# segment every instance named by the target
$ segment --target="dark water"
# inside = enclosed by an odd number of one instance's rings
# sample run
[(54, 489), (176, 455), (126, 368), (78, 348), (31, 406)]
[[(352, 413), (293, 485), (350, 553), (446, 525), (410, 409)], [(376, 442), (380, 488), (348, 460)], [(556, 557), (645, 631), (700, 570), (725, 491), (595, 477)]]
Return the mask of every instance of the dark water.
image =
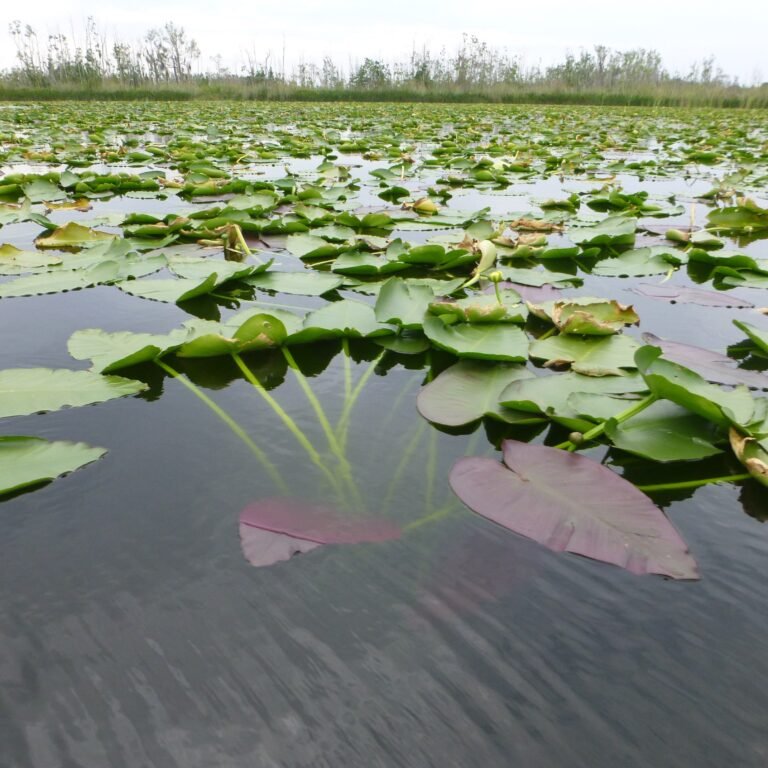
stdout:
[[(699, 583), (675, 583), (544, 550), (467, 512), (450, 497), (446, 474), (457, 456), (493, 450), (482, 427), (474, 434), (453, 436), (436, 431), (417, 416), (414, 399), (426, 371), (406, 369), (404, 359), (370, 362), (378, 351), (355, 345), (350, 374), (353, 383), (375, 366), (351, 416), (348, 453), (366, 509), (406, 524), (440, 512), (442, 516), (389, 543), (325, 548), (270, 568), (252, 568), (242, 553), (237, 515), (250, 502), (277, 492), (268, 474), (228, 429), (179, 383), (153, 371), (141, 372), (153, 386), (146, 396), (4, 421), (4, 433), (80, 440), (110, 448), (105, 459), (43, 488), (0, 504), (0, 767), (5, 768), (354, 768), (513, 766), (588, 768), (757, 768), (768, 765), (768, 592), (763, 584), (768, 550), (764, 497), (732, 486), (710, 486), (666, 502), (666, 512), (688, 543), (703, 572)], [(176, 307), (136, 299), (108, 287), (59, 295), (0, 301), (0, 367), (78, 366), (66, 353), (66, 339), (79, 327), (166, 331), (189, 317)], [(333, 503), (313, 466), (267, 405), (226, 364), (207, 362), (184, 370), (267, 451), (297, 497)], [(719, 350), (741, 338), (727, 311), (677, 307), (632, 296), (647, 330)], [(330, 346), (297, 355), (332, 423), (341, 413), (345, 383), (344, 356)], [(249, 361), (274, 386), (272, 393), (318, 447), (324, 438), (309, 404), (285, 365), (267, 356)], [(602, 280), (600, 293), (624, 299), (625, 282)]]

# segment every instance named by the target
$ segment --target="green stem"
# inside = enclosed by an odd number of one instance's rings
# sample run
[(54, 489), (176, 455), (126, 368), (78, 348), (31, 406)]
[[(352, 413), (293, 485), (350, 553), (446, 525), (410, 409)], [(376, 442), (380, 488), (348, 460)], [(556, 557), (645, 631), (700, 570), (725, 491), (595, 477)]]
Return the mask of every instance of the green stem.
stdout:
[[(657, 395), (651, 394), (626, 409), (612, 418), (618, 425), (644, 410), (651, 405), (657, 400)], [(583, 434), (582, 439), (579, 444), (589, 441), (603, 434), (605, 430), (608, 419), (597, 425)], [(569, 440), (554, 447), (573, 451), (577, 449), (578, 445)]]
[(269, 459), (264, 451), (259, 447), (233, 418), (185, 376), (181, 374), (160, 359), (153, 361), (163, 370), (183, 385), (211, 409), (249, 449), (264, 468), (279, 488), (285, 493), (289, 493), (288, 486), (273, 463)]
[(345, 398), (345, 402), (336, 429), (336, 433), (343, 450), (346, 450), (349, 425), (353, 408), (362, 391), (373, 373), (380, 357), (376, 357), (370, 364), (359, 380), (348, 398)]
[(347, 337), (342, 338), (342, 348), (344, 355), (344, 379), (345, 403), (350, 399), (352, 388), (351, 361), (350, 354), (349, 341)]
[(323, 408), (288, 348), (283, 346), (281, 350), (289, 366), (293, 371), (301, 388), (311, 405), (316, 415), (327, 440), (330, 449), (339, 462), (343, 478), (347, 484), (357, 504), (361, 504), (362, 500), (353, 476), (352, 471), (344, 450), (340, 444)]
[(547, 339), (554, 335), (558, 332), (558, 327), (554, 326), (549, 329), (544, 333), (538, 337), (537, 337), (536, 341), (542, 341)]
[(694, 488), (710, 484), (725, 482), (738, 482), (752, 478), (749, 473), (741, 474), (704, 479), (640, 486), (635, 486), (640, 490), (647, 493), (650, 492), (672, 490)]
[(430, 524), (446, 517), (454, 510), (454, 505), (451, 501), (443, 507), (430, 514), (416, 520), (403, 527), (403, 533), (407, 534), (425, 525)]
[(395, 470), (389, 483), (383, 506), (383, 510), (388, 510), (392, 500), (395, 491), (402, 475), (409, 463), (423, 434), (427, 427), (427, 423), (424, 419), (419, 419), (417, 428), (402, 453), (399, 463)]
[(253, 387), (270, 406), (308, 454), (311, 460), (320, 470), (338, 494), (342, 495), (337, 477), (326, 467), (320, 455), (306, 436), (291, 417), (267, 391), (237, 353), (233, 353), (232, 358)]
[(437, 432), (433, 429), (430, 433), (427, 458), (426, 475), (425, 508), (427, 512), (433, 507), (434, 491), (437, 463)]

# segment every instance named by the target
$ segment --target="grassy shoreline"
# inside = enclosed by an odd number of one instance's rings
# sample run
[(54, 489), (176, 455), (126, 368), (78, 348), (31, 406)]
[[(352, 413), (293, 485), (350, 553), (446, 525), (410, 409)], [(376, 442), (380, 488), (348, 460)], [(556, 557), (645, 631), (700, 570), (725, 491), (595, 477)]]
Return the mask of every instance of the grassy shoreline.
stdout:
[(405, 103), (514, 104), (613, 106), (749, 108), (768, 109), (768, 86), (752, 87), (665, 86), (654, 89), (628, 91), (513, 88), (491, 88), (484, 90), (438, 89), (421, 89), (405, 87), (359, 88), (307, 88), (280, 83), (270, 84), (251, 84), (225, 81), (202, 84), (139, 86), (100, 84), (89, 86), (63, 84), (43, 87), (0, 84), (0, 102), (73, 100), (78, 101), (185, 101), (208, 100), (237, 101), (356, 102)]

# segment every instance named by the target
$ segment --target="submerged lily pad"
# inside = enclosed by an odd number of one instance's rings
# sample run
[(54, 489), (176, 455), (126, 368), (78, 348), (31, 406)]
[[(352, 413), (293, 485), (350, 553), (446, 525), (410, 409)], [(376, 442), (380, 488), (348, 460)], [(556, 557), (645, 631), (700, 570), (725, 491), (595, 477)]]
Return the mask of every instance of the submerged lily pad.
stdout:
[(330, 507), (289, 498), (268, 498), (247, 506), (240, 515), (240, 529), (241, 543), (245, 557), (254, 566), (265, 566), (289, 559), (295, 555), (305, 553), (324, 545), (337, 544), (354, 544), (394, 540), (400, 537), (401, 532), (398, 526), (387, 520), (345, 516)]
[(471, 457), (459, 459), (450, 472), (450, 484), (455, 493), (473, 511), (514, 532), (532, 539), (555, 551), (565, 551), (620, 566), (635, 574), (655, 573), (678, 579), (698, 579), (697, 566), (680, 536), (661, 511), (640, 491), (607, 468), (584, 456), (545, 446), (506, 440), (503, 444), (503, 464), (489, 458)]

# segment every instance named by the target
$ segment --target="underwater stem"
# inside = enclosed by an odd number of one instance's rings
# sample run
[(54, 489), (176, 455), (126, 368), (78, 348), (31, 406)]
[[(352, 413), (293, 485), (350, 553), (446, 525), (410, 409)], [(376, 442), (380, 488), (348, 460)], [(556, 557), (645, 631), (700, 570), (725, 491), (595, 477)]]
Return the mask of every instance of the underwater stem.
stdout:
[(181, 374), (160, 359), (155, 359), (155, 364), (183, 385), (211, 409), (249, 449), (264, 468), (278, 487), (285, 493), (289, 493), (288, 486), (278, 470), (269, 459), (264, 451), (259, 447), (233, 418), (185, 376)]

